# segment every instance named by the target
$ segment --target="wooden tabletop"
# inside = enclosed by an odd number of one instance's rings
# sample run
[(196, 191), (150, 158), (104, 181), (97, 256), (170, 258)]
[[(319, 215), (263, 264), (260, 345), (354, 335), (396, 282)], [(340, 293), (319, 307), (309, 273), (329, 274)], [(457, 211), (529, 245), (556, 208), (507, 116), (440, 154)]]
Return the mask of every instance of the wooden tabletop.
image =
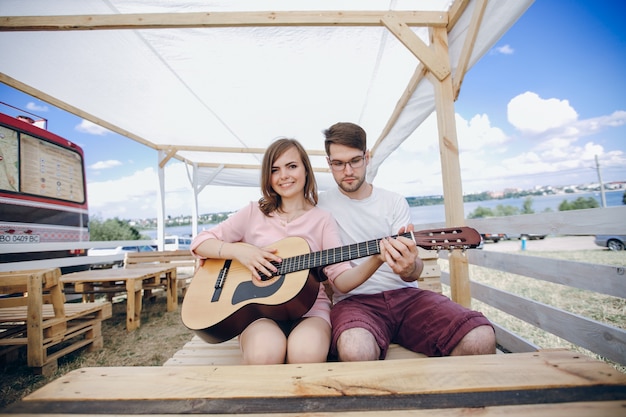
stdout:
[(66, 274), (61, 276), (61, 281), (65, 283), (86, 282), (91, 282), (112, 281), (130, 279), (142, 279), (152, 277), (158, 274), (166, 273), (177, 268), (174, 266), (149, 266), (151, 267), (129, 268), (117, 268), (105, 269), (87, 270)]
[[(128, 332), (136, 329), (141, 325), (142, 290), (151, 289), (155, 285), (160, 285), (162, 273), (166, 275), (167, 312), (175, 311), (178, 304), (177, 300), (176, 273), (177, 267), (173, 265), (155, 265), (135, 268), (120, 268), (89, 270), (62, 275), (60, 281), (64, 284), (77, 286), (93, 286), (108, 283), (113, 283), (118, 291), (126, 291), (127, 295), (126, 304), (127, 316), (126, 325)], [(92, 289), (88, 291), (82, 289), (76, 292), (99, 292)], [(84, 294), (83, 301), (88, 301)]]

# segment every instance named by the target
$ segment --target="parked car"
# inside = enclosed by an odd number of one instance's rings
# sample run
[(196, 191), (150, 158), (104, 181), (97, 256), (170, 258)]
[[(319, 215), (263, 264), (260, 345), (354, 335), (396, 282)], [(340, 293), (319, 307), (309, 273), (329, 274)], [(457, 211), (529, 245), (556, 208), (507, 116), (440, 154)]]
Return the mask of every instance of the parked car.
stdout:
[(609, 250), (616, 251), (621, 251), (625, 249), (626, 245), (626, 235), (596, 235), (594, 240), (595, 244), (599, 246), (608, 248)]
[(165, 236), (164, 245), (164, 250), (169, 251), (182, 250), (186, 250), (190, 249), (191, 244), (192, 240), (191, 236), (182, 236), (171, 235)]
[(528, 240), (540, 240), (545, 239), (547, 235), (543, 234), (523, 233), (522, 234), (516, 235), (508, 235), (508, 239), (521, 239), (525, 238)]
[(486, 234), (481, 234), (481, 235), (483, 242), (487, 241), (491, 241), (495, 243), (499, 242), (500, 240), (504, 240), (508, 239), (506, 234), (500, 234), (484, 233)]
[[(136, 252), (155, 251), (152, 247), (148, 245), (132, 245), (130, 246), (120, 246), (112, 248), (93, 248), (88, 250), (88, 256), (101, 256), (121, 254), (128, 252)], [(121, 267), (123, 264), (123, 259), (118, 261), (110, 261), (99, 263), (95, 263), (91, 265), (91, 269), (102, 269), (116, 267)]]

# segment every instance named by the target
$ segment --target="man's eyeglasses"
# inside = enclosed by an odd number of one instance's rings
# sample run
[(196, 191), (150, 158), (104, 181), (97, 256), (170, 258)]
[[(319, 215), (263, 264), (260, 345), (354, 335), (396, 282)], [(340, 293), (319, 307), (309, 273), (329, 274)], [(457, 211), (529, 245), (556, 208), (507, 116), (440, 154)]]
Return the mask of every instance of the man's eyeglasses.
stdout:
[(342, 171), (345, 169), (346, 165), (350, 165), (351, 168), (361, 168), (364, 164), (365, 158), (365, 154), (362, 156), (356, 157), (346, 162), (335, 160), (328, 160), (330, 166), (333, 171)]

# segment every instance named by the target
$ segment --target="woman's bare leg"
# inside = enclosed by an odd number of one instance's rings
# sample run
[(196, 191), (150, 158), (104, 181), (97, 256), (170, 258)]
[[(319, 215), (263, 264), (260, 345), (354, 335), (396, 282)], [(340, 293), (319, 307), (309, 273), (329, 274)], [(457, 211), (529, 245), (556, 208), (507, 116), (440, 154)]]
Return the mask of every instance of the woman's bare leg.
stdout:
[(239, 340), (241, 349), (243, 353), (243, 364), (281, 364), (285, 363), (286, 352), (287, 348), (287, 340), (283, 332), (273, 320), (263, 318), (255, 321), (248, 326), (242, 333)]

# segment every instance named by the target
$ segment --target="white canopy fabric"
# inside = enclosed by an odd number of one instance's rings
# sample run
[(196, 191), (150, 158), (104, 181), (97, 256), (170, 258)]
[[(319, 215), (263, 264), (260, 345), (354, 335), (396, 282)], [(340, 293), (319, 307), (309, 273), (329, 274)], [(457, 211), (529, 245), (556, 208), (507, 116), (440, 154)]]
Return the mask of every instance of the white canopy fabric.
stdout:
[[(458, 226), (464, 223), (458, 149), (453, 104), (467, 71), (529, 7), (533, 0), (428, 0), (410, 1), (292, 0), (286, 1), (54, 0), (1, 0), (0, 5), (0, 81), (157, 150), (161, 168), (173, 157), (193, 166), (191, 178), (196, 199), (192, 218), (197, 221), (197, 194), (205, 185), (258, 186), (258, 166), (264, 149), (278, 136), (298, 138), (309, 152), (315, 168), (328, 171), (323, 155), (321, 130), (339, 121), (357, 122), (367, 130), (373, 157), (367, 173), (372, 182), (380, 166), (405, 140), (420, 141), (411, 134), (437, 108), (446, 225)], [(449, 254), (452, 299), (465, 306), (471, 305), (467, 262), (457, 250)], [(160, 169), (159, 241), (164, 242), (164, 169)], [(321, 189), (332, 183), (328, 172), (315, 174)]]
[[(323, 151), (322, 130), (340, 120), (360, 123), (368, 132), (369, 145), (374, 151), (369, 176), (372, 181), (380, 165), (435, 110), (433, 86), (424, 78), (406, 92), (421, 61), (382, 24), (344, 26), (341, 17), (353, 12), (402, 11), (435, 12), (448, 27), (449, 63), (453, 77), (463, 78), (457, 71), (475, 9), (487, 3), (465, 71), (473, 65), (529, 7), (532, 0), (451, 1), (447, 0), (393, 1), (316, 1), (94, 0), (3, 0), (0, 4), (0, 47), (4, 57), (0, 62), (1, 81), (101, 125), (198, 167), (196, 183), (238, 186), (258, 186), (258, 169), (244, 169), (240, 166), (259, 166), (262, 150), (279, 136), (296, 137), (310, 150)], [(326, 11), (340, 23), (330, 25), (311, 24), (263, 25), (272, 18), (272, 13), (307, 11), (315, 20)], [(81, 23), (89, 24), (89, 18), (110, 17), (111, 26), (101, 30), (66, 30), (60, 16), (85, 16)], [(135, 27), (117, 29), (115, 17), (134, 15), (159, 16), (161, 28), (144, 28), (139, 18)], [(55, 30), (36, 30), (14, 17), (49, 16), (41, 21)], [(427, 46), (431, 42), (428, 27), (408, 25)], [(410, 97), (388, 129), (384, 130), (400, 98)], [(324, 157), (311, 154), (314, 166), (327, 169)], [(332, 182), (327, 174), (318, 174), (321, 189)], [(198, 12), (203, 12), (212, 24), (198, 25)], [(237, 15), (229, 21), (227, 12), (259, 12), (255, 14)], [(292, 20), (299, 22), (305, 19), (296, 14)], [(191, 27), (182, 27), (179, 21), (187, 21)], [(250, 25), (242, 19), (253, 16)], [(260, 153), (245, 153), (256, 148)]]

